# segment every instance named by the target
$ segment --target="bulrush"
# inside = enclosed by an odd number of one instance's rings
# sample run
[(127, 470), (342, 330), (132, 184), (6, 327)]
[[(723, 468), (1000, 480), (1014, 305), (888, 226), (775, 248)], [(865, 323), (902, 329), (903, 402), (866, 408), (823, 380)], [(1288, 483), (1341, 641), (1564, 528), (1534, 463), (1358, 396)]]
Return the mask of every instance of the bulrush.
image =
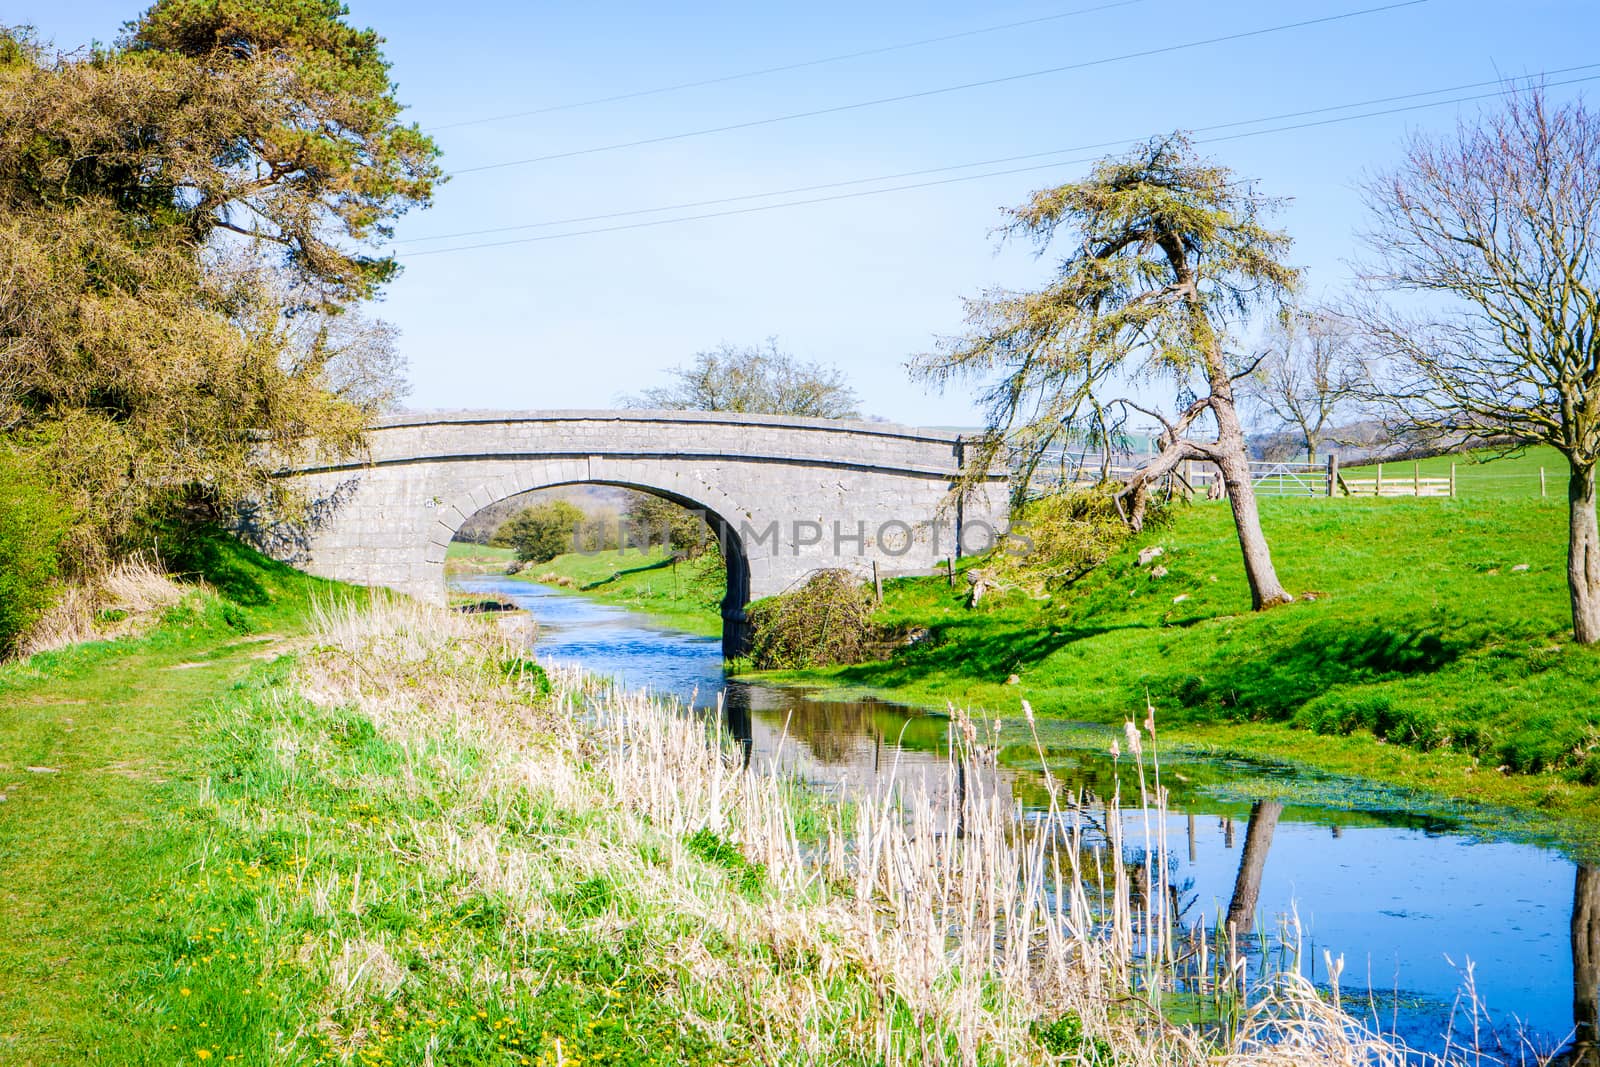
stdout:
[[(888, 780), (874, 790), (839, 796), (804, 787), (767, 766), (749, 766), (715, 719), (569, 670), (543, 675), (490, 626), (406, 601), (377, 597), (320, 609), (316, 649), (301, 661), (299, 685), (317, 703), (357, 709), (402, 755), (390, 788), (439, 790), (436, 819), (414, 822), (404, 834), (408, 860), (434, 876), (478, 886), (504, 903), (512, 945), (574, 937), (605, 944), (688, 1029), (768, 1064), (909, 1064), (1330, 1065), (1403, 1065), (1408, 1054), (1328, 1003), (1294, 969), (1240, 986), (1243, 960), (1173, 914), (1165, 875), (1162, 793), (1145, 794), (1141, 730), (1130, 721), (1125, 738), (1138, 767), (1145, 828), (1142, 848), (1125, 843), (1121, 797), (1060, 796), (1053, 786), (1047, 811), (1027, 814), (971, 758), (984, 730), (960, 712), (952, 714), (947, 781), (933, 785)], [(389, 972), (353, 979), (352, 962), (379, 956), (354, 934), (314, 947), (331, 983), (329, 1004), (382, 995)], [(532, 966), (456, 959), (443, 952), (435, 964), (512, 999), (522, 984), (558, 980)], [(1203, 1027), (1168, 1021), (1161, 1004), (1176, 994), (1213, 1012)], [(442, 774), (438, 745), (453, 737), (476, 755), (471, 773)]]

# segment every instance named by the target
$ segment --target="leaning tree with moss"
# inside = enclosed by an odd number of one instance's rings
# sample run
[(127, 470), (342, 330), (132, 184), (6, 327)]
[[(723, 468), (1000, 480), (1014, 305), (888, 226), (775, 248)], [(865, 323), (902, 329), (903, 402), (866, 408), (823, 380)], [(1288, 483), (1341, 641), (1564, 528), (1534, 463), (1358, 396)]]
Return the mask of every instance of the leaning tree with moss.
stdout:
[(1553, 107), (1541, 90), (1515, 92), (1501, 110), (1461, 124), (1451, 137), (1413, 136), (1400, 166), (1369, 181), (1365, 193), (1374, 219), (1366, 240), (1373, 251), (1354, 310), (1371, 344), (1369, 394), (1409, 434), (1448, 446), (1497, 437), (1550, 445), (1562, 453), (1569, 464), (1568, 582), (1575, 637), (1580, 644), (1600, 644), (1600, 534), (1596, 514), (1596, 467), (1600, 458), (1600, 116), (1579, 102)]
[[(1106, 446), (1132, 411), (1160, 421), (1160, 453), (1129, 478), (1116, 497), (1132, 529), (1141, 529), (1151, 489), (1188, 459), (1214, 463), (1228, 492), (1255, 610), (1291, 601), (1276, 574), (1261, 525), (1233, 388), (1248, 369), (1228, 352), (1228, 334), (1262, 310), (1281, 311), (1299, 276), (1284, 260), (1291, 240), (1259, 219), (1277, 205), (1225, 168), (1198, 158), (1185, 134), (1174, 134), (1097, 164), (1085, 180), (1037, 192), (1027, 203), (1008, 211), (1003, 235), (1032, 239), (1041, 253), (1059, 237), (1072, 242), (1052, 281), (1038, 292), (993, 291), (967, 303), (970, 333), (949, 339), (914, 363), (916, 373), (942, 386), (955, 377), (986, 381), (987, 432), (971, 469), (988, 470), (1010, 449), (1021, 455), (1021, 489), (1051, 449), (1086, 439)], [(1119, 391), (1131, 379), (1166, 379), (1181, 398), (1176, 412), (1160, 412)]]

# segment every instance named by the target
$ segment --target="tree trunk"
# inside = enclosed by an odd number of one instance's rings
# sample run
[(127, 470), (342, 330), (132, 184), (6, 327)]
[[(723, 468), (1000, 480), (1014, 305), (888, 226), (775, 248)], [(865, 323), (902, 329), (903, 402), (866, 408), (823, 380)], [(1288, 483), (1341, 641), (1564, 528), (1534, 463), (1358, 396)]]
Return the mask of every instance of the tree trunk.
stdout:
[(1574, 1035), (1563, 1062), (1586, 1067), (1600, 1063), (1600, 992), (1600, 871), (1580, 864), (1576, 871), (1570, 931), (1573, 966), (1573, 1007)]
[(1277, 577), (1268, 545), (1261, 527), (1244, 437), (1233, 403), (1230, 384), (1225, 369), (1219, 368), (1212, 373), (1213, 412), (1218, 424), (1218, 432), (1216, 464), (1228, 493), (1252, 598), (1252, 609), (1258, 611), (1294, 601)]
[(1280, 801), (1257, 801), (1252, 807), (1237, 877), (1225, 924), (1239, 935), (1247, 933), (1254, 924), (1262, 877), (1273, 834), (1283, 807)]
[(1595, 469), (1593, 465), (1582, 467), (1572, 464), (1569, 477), (1569, 544), (1567, 572), (1576, 641), (1581, 644), (1594, 644), (1600, 641), (1600, 531), (1597, 527)]

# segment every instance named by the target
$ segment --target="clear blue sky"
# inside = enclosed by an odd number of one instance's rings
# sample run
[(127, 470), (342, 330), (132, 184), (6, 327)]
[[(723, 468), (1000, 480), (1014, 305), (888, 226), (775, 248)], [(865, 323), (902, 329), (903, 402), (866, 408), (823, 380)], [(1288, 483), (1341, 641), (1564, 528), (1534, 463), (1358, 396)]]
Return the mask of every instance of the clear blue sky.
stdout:
[[(800, 356), (843, 366), (872, 414), (923, 425), (973, 422), (965, 395), (930, 395), (907, 383), (904, 360), (960, 326), (960, 298), (990, 286), (1033, 284), (1050, 268), (1020, 248), (996, 253), (997, 208), (1084, 172), (1081, 163), (912, 191), (691, 222), (413, 258), (377, 312), (400, 326), (413, 377), (412, 407), (609, 407), (619, 395), (660, 381), (662, 370), (720, 342), (751, 343), (771, 335)], [(1600, 9), (1590, 0), (1428, 0), (1415, 6), (1158, 56), (749, 129), (462, 175), (440, 188), (436, 206), (402, 221), (401, 240), (785, 189), (1109, 141), (1599, 62)], [(465, 2), (452, 5), (352, 0), (353, 20), (384, 33), (403, 102), (428, 127), (831, 56), (1089, 7), (1107, 0), (1010, 0), (994, 4), (814, 1), (803, 5)], [(988, 79), (1376, 6), (1384, 0), (1308, 0), (1304, 2), (1144, 0), (1096, 13), (705, 87), (437, 132), (448, 169), (547, 155)], [(1208, 145), (1208, 153), (1292, 202), (1279, 221), (1293, 233), (1312, 297), (1337, 293), (1346, 281), (1362, 212), (1354, 186), (1364, 171), (1393, 160), (1407, 128), (1448, 129), (1459, 105)], [(138, 6), (99, 0), (8, 0), (4, 21), (32, 23), (62, 47), (111, 38)], [(409, 250), (561, 232), (559, 228), (401, 246)], [(1560, 95), (1600, 89), (1599, 83), (1554, 89)]]

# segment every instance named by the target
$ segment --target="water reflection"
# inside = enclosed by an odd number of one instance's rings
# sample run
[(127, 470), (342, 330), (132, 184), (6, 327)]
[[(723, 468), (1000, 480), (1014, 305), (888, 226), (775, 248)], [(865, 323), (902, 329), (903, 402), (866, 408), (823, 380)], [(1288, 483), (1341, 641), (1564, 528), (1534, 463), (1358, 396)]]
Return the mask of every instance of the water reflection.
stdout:
[(1562, 1060), (1577, 1067), (1600, 1067), (1600, 871), (1588, 865), (1580, 865), (1576, 868), (1570, 928), (1573, 980), (1573, 1039)]
[(1283, 803), (1272, 800), (1258, 800), (1253, 803), (1248, 821), (1244, 846), (1226, 917), (1226, 927), (1232, 937), (1237, 938), (1253, 929), (1264, 869), (1273, 834), (1283, 810)]
[[(1033, 813), (1048, 807), (1044, 764), (1062, 792), (1121, 817), (1137, 866), (1145, 816), (1170, 845), (1163, 859), (1173, 910), (1190, 927), (1233, 926), (1259, 966), (1261, 948), (1249, 931), (1274, 931), (1292, 908), (1305, 930), (1300, 959), (1315, 979), (1326, 980), (1323, 952), (1344, 957), (1344, 1006), (1423, 1049), (1437, 1050), (1447, 1029), (1467, 1024), (1456, 1005), (1466, 964), (1473, 964), (1477, 989), (1493, 1021), (1485, 1042), (1500, 1045), (1502, 1062), (1519, 1062), (1568, 1042), (1562, 1062), (1600, 1067), (1600, 873), (1548, 849), (1505, 838), (1438, 811), (1415, 811), (1409, 798), (1366, 783), (1308, 775), (1283, 765), (1243, 760), (1163, 760), (1161, 784), (1170, 796), (1165, 824), (1140, 807), (1137, 774), (1107, 751), (1111, 733), (1058, 722), (1040, 723), (1044, 761), (1021, 723), (986, 727), (982, 784)], [(776, 765), (827, 790), (876, 789), (888, 778), (935, 795), (963, 784), (949, 763), (946, 718), (878, 701), (816, 701), (795, 690), (734, 683), (727, 686), (723, 720), (750, 764)], [(718, 641), (664, 630), (626, 612), (512, 579), (493, 577), (462, 581), (463, 589), (509, 597), (541, 618), (540, 658), (567, 661), (710, 709), (724, 686)]]

